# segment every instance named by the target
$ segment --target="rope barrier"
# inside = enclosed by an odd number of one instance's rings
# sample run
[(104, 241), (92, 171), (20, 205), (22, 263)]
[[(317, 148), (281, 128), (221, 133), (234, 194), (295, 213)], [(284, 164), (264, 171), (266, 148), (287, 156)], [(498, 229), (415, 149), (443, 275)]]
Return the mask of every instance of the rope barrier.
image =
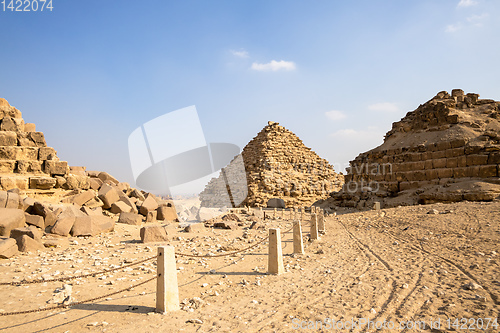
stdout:
[(83, 301), (73, 302), (69, 304), (62, 304), (55, 306), (47, 307), (40, 309), (27, 310), (23, 311), (9, 312), (0, 312), (0, 316), (6, 316), (23, 314), (34, 313), (52, 310), (72, 307), (73, 306), (91, 302), (101, 299), (109, 297), (123, 292), (128, 291), (139, 286), (147, 283), (157, 278), (156, 276), (147, 280), (120, 290), (115, 292), (109, 293), (101, 296), (88, 299)]

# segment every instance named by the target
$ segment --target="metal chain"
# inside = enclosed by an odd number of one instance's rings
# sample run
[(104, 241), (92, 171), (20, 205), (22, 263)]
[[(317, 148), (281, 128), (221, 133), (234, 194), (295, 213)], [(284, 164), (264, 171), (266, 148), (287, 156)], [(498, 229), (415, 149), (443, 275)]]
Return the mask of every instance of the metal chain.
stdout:
[[(245, 248), (241, 249), (240, 250), (228, 253), (220, 254), (214, 255), (216, 254), (195, 255), (191, 254), (177, 253), (176, 251), (175, 255), (187, 257), (200, 258), (212, 258), (219, 257), (228, 256), (244, 252), (253, 248), (261, 244), (269, 239), (269, 235), (259, 241), (257, 243)], [(287, 230), (283, 232), (283, 234), (287, 233), (294, 228), (293, 227), (293, 226)]]
[(16, 286), (28, 284), (35, 284), (49, 282), (59, 282), (70, 281), (76, 279), (88, 277), (94, 277), (98, 275), (105, 274), (119, 270), (125, 269), (125, 268), (137, 265), (156, 258), (159, 256), (157, 255), (144, 259), (134, 263), (129, 264), (115, 268), (92, 273), (77, 275), (78, 276), (64, 277), (47, 280), (38, 280), (26, 281), (26, 280), (15, 282), (4, 282), (0, 283), (0, 285), (9, 285)]
[(120, 290), (115, 292), (110, 293), (97, 297), (96, 297), (82, 301), (74, 302), (66, 305), (62, 304), (56, 306), (46, 307), (47, 308), (29, 310), (13, 312), (0, 312), (0, 316), (6, 316), (22, 314), (34, 313), (52, 310), (58, 309), (67, 308), (77, 305), (92, 302), (101, 299), (109, 297), (125, 291), (128, 291), (134, 288), (147, 283), (157, 278), (156, 276), (147, 280)]

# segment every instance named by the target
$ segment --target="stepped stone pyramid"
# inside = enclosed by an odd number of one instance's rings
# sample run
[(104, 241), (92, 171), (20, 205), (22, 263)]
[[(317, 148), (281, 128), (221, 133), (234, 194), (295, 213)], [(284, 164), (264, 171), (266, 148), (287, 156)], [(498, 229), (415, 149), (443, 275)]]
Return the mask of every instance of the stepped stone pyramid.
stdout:
[(58, 160), (57, 153), (53, 148), (47, 146), (43, 133), (36, 131), (35, 124), (25, 123), (19, 110), (12, 106), (4, 99), (0, 97), (0, 189), (6, 190), (17, 188), (22, 190), (35, 189), (47, 190), (55, 187), (58, 183), (57, 177), (62, 178), (67, 177), (70, 171), (67, 162)]
[[(351, 162), (344, 189), (339, 193), (332, 193), (333, 202), (340, 205), (360, 208), (371, 205), (371, 201), (385, 201), (389, 205), (442, 202), (451, 202), (465, 200), (474, 201), (491, 200), (497, 198), (500, 194), (499, 166), (500, 162), (500, 103), (490, 99), (480, 99), (478, 94), (471, 93), (465, 94), (463, 90), (456, 89), (450, 94), (445, 91), (439, 92), (435, 97), (408, 114), (400, 121), (393, 124), (392, 128), (386, 135), (383, 144), (358, 156)], [(389, 199), (406, 194), (405, 202), (394, 200)]]
[[(246, 172), (247, 190), (248, 194), (245, 200), (239, 205), (258, 206), (265, 207), (269, 198), (280, 198), (284, 200), (287, 207), (298, 207), (309, 206), (317, 200), (327, 198), (329, 193), (340, 189), (343, 183), (343, 176), (334, 172), (333, 168), (326, 159), (321, 158), (313, 151), (304, 145), (302, 141), (292, 132), (275, 122), (269, 122), (246, 146), (240, 154), (223, 170), (228, 176), (225, 180), (231, 179), (238, 183), (238, 175), (234, 175), (235, 165), (243, 160)], [(213, 178), (207, 185), (204, 191), (200, 193), (201, 207), (232, 207), (227, 198), (227, 184), (221, 174), (218, 178)], [(232, 193), (237, 198), (241, 193)]]

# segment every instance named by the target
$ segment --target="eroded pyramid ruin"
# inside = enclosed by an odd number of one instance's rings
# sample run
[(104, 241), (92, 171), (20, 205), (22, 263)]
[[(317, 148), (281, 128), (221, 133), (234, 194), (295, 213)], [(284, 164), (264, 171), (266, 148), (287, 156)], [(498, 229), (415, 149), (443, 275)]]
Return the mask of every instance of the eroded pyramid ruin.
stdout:
[(398, 122), (394, 123), (391, 130), (386, 134), (383, 144), (367, 152), (361, 154), (351, 161), (343, 190), (338, 193), (333, 193), (329, 203), (338, 205), (362, 208), (371, 207), (372, 201), (382, 201), (386, 206), (421, 203), (493, 200), (500, 195), (499, 167), (500, 161), (500, 103), (490, 99), (480, 99), (478, 94), (471, 93), (465, 94), (461, 89), (454, 89), (451, 94), (445, 91), (439, 92), (435, 97), (408, 114)]
[[(246, 177), (247, 186), (241, 191), (246, 192), (246, 197), (240, 205), (257, 206), (266, 206), (269, 199), (274, 198), (280, 198), (284, 200), (287, 207), (298, 207), (309, 206), (317, 200), (327, 198), (329, 193), (340, 189), (343, 183), (343, 176), (334, 172), (333, 167), (324, 159), (320, 157), (303, 143), (295, 134), (275, 122), (269, 122), (245, 147), (240, 155), (233, 160), (227, 167), (223, 169), (224, 173), (211, 180), (200, 194), (201, 205), (205, 207), (232, 207), (227, 194), (231, 189), (231, 182), (241, 183), (241, 178)], [(246, 175), (234, 175), (233, 170), (237, 169), (233, 164), (241, 163), (241, 156), (245, 167)], [(242, 193), (231, 193), (231, 197), (239, 197)]]

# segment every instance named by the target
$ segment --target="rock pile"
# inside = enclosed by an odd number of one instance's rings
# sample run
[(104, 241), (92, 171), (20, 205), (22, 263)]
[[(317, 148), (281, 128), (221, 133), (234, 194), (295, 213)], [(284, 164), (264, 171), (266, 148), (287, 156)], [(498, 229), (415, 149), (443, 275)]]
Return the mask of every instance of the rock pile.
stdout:
[(493, 200), (500, 195), (499, 167), (500, 161), (500, 102), (488, 99), (479, 99), (479, 94), (466, 93), (456, 88), (451, 94), (445, 91), (439, 92), (435, 97), (408, 114), (400, 121), (393, 124), (392, 128), (386, 135), (382, 145), (360, 155), (350, 162), (350, 167), (343, 190), (338, 193), (332, 193), (332, 199), (328, 200), (329, 204), (362, 208), (371, 206), (374, 201), (383, 201), (386, 206), (421, 203)]
[[(200, 195), (201, 207), (217, 207), (230, 206), (224, 198), (227, 191), (227, 185), (224, 178), (238, 182), (238, 177), (245, 177), (245, 175), (234, 175), (240, 170), (232, 165), (242, 160), (246, 171), (246, 178), (248, 194), (246, 198), (240, 205), (256, 206), (265, 207), (270, 198), (282, 198), (287, 206), (309, 206), (317, 200), (327, 198), (329, 193), (340, 189), (343, 183), (343, 176), (335, 173), (333, 168), (325, 159), (321, 158), (313, 151), (304, 145), (302, 141), (293, 133), (277, 123), (271, 121), (258, 134), (255, 138), (250, 141), (243, 150), (242, 154), (235, 158), (224, 170), (227, 177), (221, 175), (217, 178), (213, 178)], [(232, 195), (239, 196), (238, 192)]]
[(57, 237), (75, 236), (91, 236), (114, 230), (115, 221), (134, 225), (157, 221), (178, 221), (176, 211), (171, 201), (166, 201), (151, 194), (130, 187), (128, 183), (120, 182), (106, 172), (86, 171), (86, 167), (69, 167), (67, 162), (60, 161), (54, 149), (47, 146), (42, 132), (35, 132), (35, 124), (25, 124), (20, 111), (8, 104), (6, 100), (0, 98), (0, 257), (7, 258), (16, 254), (20, 251), (34, 251), (57, 245)]

